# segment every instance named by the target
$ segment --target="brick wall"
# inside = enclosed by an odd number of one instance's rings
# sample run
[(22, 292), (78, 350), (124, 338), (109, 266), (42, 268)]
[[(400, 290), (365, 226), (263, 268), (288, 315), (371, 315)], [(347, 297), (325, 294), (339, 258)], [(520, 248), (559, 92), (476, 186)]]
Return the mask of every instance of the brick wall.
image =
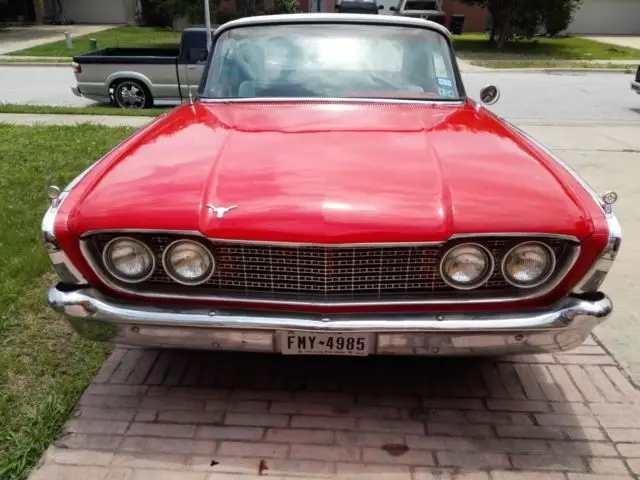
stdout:
[(465, 15), (464, 32), (481, 32), (485, 30), (487, 25), (487, 14), (485, 10), (477, 6), (471, 6), (465, 5), (455, 0), (443, 0), (443, 8), (448, 20), (452, 14), (460, 14)]

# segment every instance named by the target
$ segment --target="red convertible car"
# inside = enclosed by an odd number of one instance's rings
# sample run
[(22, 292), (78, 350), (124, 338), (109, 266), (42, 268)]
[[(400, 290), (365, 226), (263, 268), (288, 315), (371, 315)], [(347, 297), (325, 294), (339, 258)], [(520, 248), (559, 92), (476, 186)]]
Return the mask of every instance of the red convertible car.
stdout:
[(484, 108), (499, 96), (496, 87), (483, 88), (478, 104), (467, 97), (446, 28), (422, 19), (373, 15), (295, 14), (244, 18), (218, 28), (196, 101), (184, 104), (140, 130), (86, 170), (63, 190), (50, 187), (51, 205), (41, 225), (45, 244), (60, 281), (48, 291), (48, 304), (67, 315), (73, 328), (90, 339), (145, 346), (314, 354), (493, 355), (567, 350), (582, 344), (594, 327), (611, 313), (612, 303), (599, 289), (619, 250), (621, 230), (611, 208), (616, 194), (596, 195), (568, 166), (532, 138)]

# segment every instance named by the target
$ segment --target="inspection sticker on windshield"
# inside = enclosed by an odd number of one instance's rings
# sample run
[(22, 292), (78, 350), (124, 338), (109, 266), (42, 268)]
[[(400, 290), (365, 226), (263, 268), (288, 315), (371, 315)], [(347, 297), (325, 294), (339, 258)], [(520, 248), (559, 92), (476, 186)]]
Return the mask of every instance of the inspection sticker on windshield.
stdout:
[(453, 84), (451, 80), (447, 78), (441, 77), (437, 77), (437, 82), (439, 86), (452, 88)]
[(452, 90), (448, 88), (440, 88), (439, 86), (438, 91), (440, 96), (443, 97), (447, 98), (451, 98), (455, 96), (453, 90)]

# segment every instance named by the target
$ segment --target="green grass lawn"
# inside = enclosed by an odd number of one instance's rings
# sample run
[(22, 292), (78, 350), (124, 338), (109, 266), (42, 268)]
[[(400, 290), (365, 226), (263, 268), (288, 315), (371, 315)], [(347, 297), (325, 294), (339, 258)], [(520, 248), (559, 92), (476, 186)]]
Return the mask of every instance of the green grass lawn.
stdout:
[(109, 352), (110, 346), (85, 341), (72, 332), (62, 317), (47, 307), (45, 294), (47, 287), (55, 282), (40, 236), (40, 222), (48, 203), (45, 194), (46, 185), (53, 184), (63, 186), (87, 166), (131, 133), (132, 128), (108, 128), (90, 125), (68, 126), (17, 126), (0, 124), (0, 194), (0, 246), (2, 253), (0, 260), (0, 479), (23, 480), (68, 417), (79, 396)]
[(507, 43), (502, 51), (498, 50), (494, 45), (488, 42), (489, 34), (481, 33), (470, 33), (452, 36), (456, 54), (462, 59), (503, 60), (510, 60), (534, 58), (536, 59), (579, 60), (640, 60), (640, 50), (612, 45), (578, 37), (552, 38), (538, 37), (534, 39)]
[(173, 31), (162, 28), (124, 26), (73, 38), (73, 49), (68, 51), (65, 40), (46, 44), (10, 53), (9, 55), (20, 56), (33, 56), (70, 57), (89, 52), (89, 39), (93, 38), (97, 40), (98, 49), (110, 47), (172, 47), (177, 46), (180, 38), (180, 32)]
[(124, 109), (114, 106), (76, 107), (51, 106), (41, 105), (28, 105), (20, 104), (0, 103), (0, 113), (16, 113), (39, 114), (62, 114), (85, 115), (138, 116), (144, 116), (155, 117), (167, 112), (171, 109), (170, 108), (130, 109)]

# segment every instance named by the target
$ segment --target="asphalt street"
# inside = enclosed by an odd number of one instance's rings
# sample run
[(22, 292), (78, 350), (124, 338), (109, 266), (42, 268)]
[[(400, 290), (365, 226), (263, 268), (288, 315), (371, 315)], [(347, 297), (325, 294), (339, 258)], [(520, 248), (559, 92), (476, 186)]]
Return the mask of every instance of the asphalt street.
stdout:
[[(592, 120), (640, 121), (640, 96), (633, 93), (629, 87), (633, 75), (599, 73), (561, 74), (500, 72), (463, 73), (467, 94), (476, 99), (482, 86), (492, 83), (498, 86), (502, 96), (500, 102), (491, 108), (501, 115), (511, 119), (538, 119), (547, 121)], [(76, 84), (72, 70), (66, 67), (0, 66), (0, 102), (52, 105), (81, 106), (92, 105), (91, 101), (76, 97), (71, 93), (70, 87)]]

